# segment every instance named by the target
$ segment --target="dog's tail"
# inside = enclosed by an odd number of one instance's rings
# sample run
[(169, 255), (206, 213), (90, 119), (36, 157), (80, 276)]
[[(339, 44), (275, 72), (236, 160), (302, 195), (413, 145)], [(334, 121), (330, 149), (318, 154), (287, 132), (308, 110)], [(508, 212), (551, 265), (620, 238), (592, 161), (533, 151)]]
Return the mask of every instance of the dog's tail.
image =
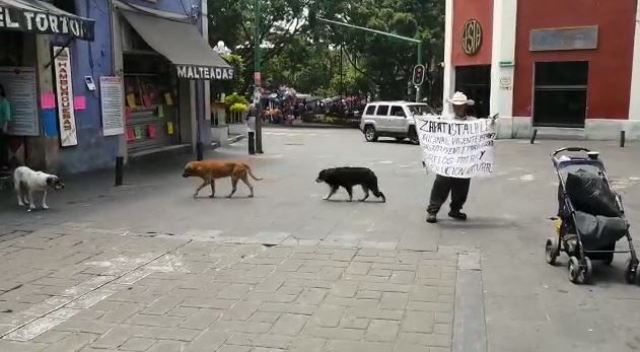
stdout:
[(250, 177), (257, 181), (261, 181), (262, 179), (255, 176), (252, 171), (250, 166), (246, 164), (243, 164), (246, 168)]
[(371, 187), (371, 190), (375, 197), (376, 196), (378, 198), (382, 198), (382, 203), (386, 202), (386, 198), (384, 194), (380, 191), (376, 182), (374, 185), (374, 187)]

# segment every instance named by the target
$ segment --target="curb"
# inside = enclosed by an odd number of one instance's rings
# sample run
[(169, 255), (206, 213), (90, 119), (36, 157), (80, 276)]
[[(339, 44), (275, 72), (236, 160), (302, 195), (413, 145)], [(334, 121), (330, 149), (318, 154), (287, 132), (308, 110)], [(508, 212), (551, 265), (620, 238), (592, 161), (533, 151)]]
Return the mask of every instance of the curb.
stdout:
[(289, 129), (294, 128), (305, 129), (358, 129), (358, 127), (353, 127), (337, 125), (276, 125), (266, 124), (262, 126), (266, 128), (283, 129)]

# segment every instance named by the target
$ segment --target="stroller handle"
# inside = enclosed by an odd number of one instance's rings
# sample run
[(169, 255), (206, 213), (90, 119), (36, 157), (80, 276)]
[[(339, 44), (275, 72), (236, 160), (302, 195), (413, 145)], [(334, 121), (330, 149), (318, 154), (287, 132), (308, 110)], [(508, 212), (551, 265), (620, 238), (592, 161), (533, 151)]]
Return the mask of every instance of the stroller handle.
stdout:
[(551, 156), (554, 157), (558, 154), (565, 151), (574, 152), (583, 152), (581, 151), (588, 152), (592, 151), (587, 148), (583, 147), (563, 147), (565, 148), (561, 148), (553, 152)]

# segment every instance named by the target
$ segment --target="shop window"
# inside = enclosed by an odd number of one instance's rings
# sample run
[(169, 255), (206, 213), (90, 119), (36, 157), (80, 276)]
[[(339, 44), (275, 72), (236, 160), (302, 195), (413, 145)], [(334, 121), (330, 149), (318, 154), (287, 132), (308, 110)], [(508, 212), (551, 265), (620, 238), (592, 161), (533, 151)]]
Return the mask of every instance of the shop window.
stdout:
[(75, 0), (53, 0), (53, 5), (60, 9), (72, 14), (76, 14), (76, 11)]
[(568, 127), (583, 128), (585, 123), (587, 102), (588, 62), (584, 61), (574, 62), (539, 62), (535, 64), (535, 82), (533, 112), (533, 122), (535, 126), (548, 127)]

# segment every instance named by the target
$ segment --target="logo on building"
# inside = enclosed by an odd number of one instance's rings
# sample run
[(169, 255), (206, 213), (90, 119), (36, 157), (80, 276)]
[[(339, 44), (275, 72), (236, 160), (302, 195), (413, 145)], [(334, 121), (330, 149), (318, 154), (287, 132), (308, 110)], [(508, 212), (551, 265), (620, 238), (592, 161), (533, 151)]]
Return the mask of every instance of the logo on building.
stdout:
[(482, 26), (478, 21), (474, 19), (470, 19), (464, 24), (462, 38), (462, 47), (465, 54), (470, 55), (474, 55), (478, 52), (481, 47), (482, 43)]

